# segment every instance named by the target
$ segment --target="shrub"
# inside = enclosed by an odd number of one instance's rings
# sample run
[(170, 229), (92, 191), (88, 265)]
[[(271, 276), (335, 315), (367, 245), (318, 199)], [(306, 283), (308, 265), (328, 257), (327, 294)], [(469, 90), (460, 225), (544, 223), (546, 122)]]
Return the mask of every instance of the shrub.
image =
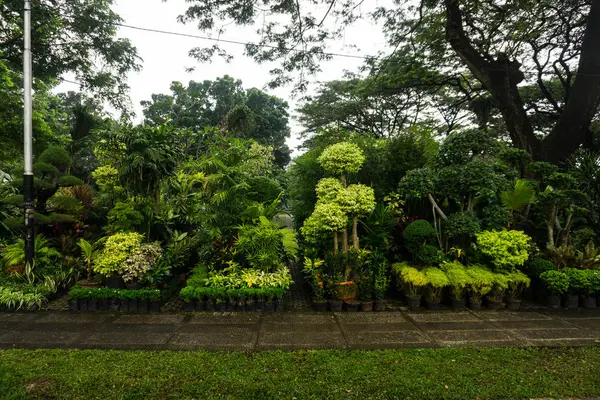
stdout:
[(439, 248), (430, 245), (426, 245), (417, 251), (416, 258), (417, 261), (425, 265), (429, 265), (431, 266), (440, 264), (445, 258), (444, 254)]
[(128, 282), (137, 280), (141, 278), (161, 256), (162, 250), (159, 242), (152, 243), (146, 243), (141, 245), (138, 249), (134, 249), (133, 251), (126, 260), (122, 267), (121, 271), (124, 281)]
[(123, 232), (134, 231), (143, 221), (143, 215), (138, 211), (134, 209), (132, 204), (124, 202), (117, 202), (115, 206), (108, 214), (108, 232), (116, 232), (125, 231)]
[(347, 142), (340, 142), (327, 147), (318, 158), (318, 162), (323, 168), (327, 172), (338, 176), (347, 173), (355, 173), (359, 171), (365, 159), (364, 155), (361, 149), (355, 144)]
[(543, 272), (551, 270), (555, 270), (556, 268), (552, 261), (537, 257), (530, 259), (526, 265), (526, 270), (527, 274), (531, 277), (539, 277)]
[(471, 280), (469, 284), (468, 291), (470, 298), (475, 301), (479, 301), (484, 296), (491, 292), (494, 286), (495, 282), (495, 277), (493, 273), (486, 268), (479, 266), (470, 266), (466, 268), (466, 273), (470, 276)]
[(600, 293), (600, 270), (587, 270), (585, 271), (588, 275), (589, 284), (585, 293), (587, 295), (593, 295), (597, 293)]
[(412, 298), (417, 297), (420, 293), (422, 288), (428, 283), (424, 273), (404, 262), (402, 263), (397, 263), (392, 265), (393, 270), (397, 277), (398, 282), (401, 288), (404, 292), (406, 296)]
[(433, 267), (430, 267), (423, 269), (422, 273), (423, 273), (427, 282), (425, 289), (425, 296), (428, 300), (433, 301), (438, 301), (441, 299), (442, 291), (445, 287), (449, 286), (450, 283), (444, 271), (438, 268)]
[(69, 290), (68, 297), (71, 299), (82, 299), (105, 300), (110, 300), (114, 299), (119, 300), (148, 300), (155, 301), (160, 299), (160, 290), (149, 289), (135, 290), (120, 289), (100, 288), (83, 288), (76, 286)]
[(71, 159), (68, 151), (60, 146), (50, 146), (41, 153), (37, 161), (43, 163), (50, 164), (56, 167), (62, 171), (66, 170), (71, 164)]
[(578, 269), (570, 268), (566, 268), (561, 271), (565, 273), (569, 280), (569, 292), (576, 294), (582, 294), (586, 293), (589, 289), (590, 285), (589, 275), (587, 271)]
[(389, 265), (387, 260), (384, 256), (377, 257), (376, 252), (372, 261), (372, 266), (373, 270), (372, 274), (373, 292), (373, 298), (377, 300), (383, 299), (388, 288), (390, 284), (390, 280), (388, 276), (388, 269)]
[(481, 253), (490, 258), (495, 272), (511, 272), (515, 267), (523, 265), (528, 258), (528, 250), (530, 246), (530, 237), (520, 231), (512, 230), (511, 231), (504, 230), (500, 231), (485, 231), (477, 234), (477, 246)]
[(415, 253), (425, 245), (436, 240), (437, 233), (434, 227), (426, 220), (416, 220), (410, 224), (404, 229), (403, 234), (404, 242), (407, 249), (412, 252)]
[(443, 227), (446, 234), (449, 238), (455, 238), (463, 235), (472, 236), (481, 231), (480, 223), (476, 216), (473, 212), (461, 212), (459, 213), (455, 213), (448, 215)]
[(128, 233), (118, 233), (111, 236), (107, 239), (104, 247), (94, 262), (94, 271), (105, 276), (109, 276), (115, 273), (120, 273), (130, 254), (140, 249), (143, 239), (143, 235), (133, 232)]
[(453, 297), (457, 300), (463, 299), (471, 283), (472, 279), (470, 275), (468, 274), (464, 265), (457, 261), (449, 262), (443, 263), (441, 267), (445, 272), (448, 279), (451, 293), (452, 297)]
[(569, 278), (564, 272), (556, 270), (552, 270), (544, 272), (540, 275), (540, 278), (544, 284), (550, 294), (556, 296), (564, 294), (569, 290)]
[(522, 272), (517, 270), (508, 274), (507, 273), (508, 283), (508, 292), (511, 297), (515, 299), (519, 298), (524, 290), (530, 286), (530, 281), (529, 277)]

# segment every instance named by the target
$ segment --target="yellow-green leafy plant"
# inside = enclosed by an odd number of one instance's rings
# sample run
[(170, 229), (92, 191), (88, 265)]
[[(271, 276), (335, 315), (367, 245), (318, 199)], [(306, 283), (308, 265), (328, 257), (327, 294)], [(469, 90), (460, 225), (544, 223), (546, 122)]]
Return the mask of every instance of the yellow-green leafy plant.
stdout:
[(477, 240), (477, 247), (482, 254), (489, 258), (493, 267), (495, 272), (512, 272), (516, 267), (521, 266), (526, 262), (529, 256), (528, 251), (530, 247), (531, 238), (523, 232), (515, 230), (503, 230), (499, 231), (494, 230), (490, 231), (484, 231), (476, 234)]
[(424, 274), (416, 268), (412, 267), (405, 262), (400, 263), (396, 263), (392, 265), (392, 269), (397, 277), (397, 281), (405, 295), (410, 298), (414, 298), (420, 295), (421, 291), (428, 282)]
[(504, 296), (505, 291), (509, 288), (509, 279), (507, 275), (503, 273), (493, 273), (493, 284), (492, 289), (487, 296), (497, 300), (500, 301)]
[(351, 184), (346, 189), (346, 196), (343, 198), (348, 202), (343, 206), (349, 214), (352, 215), (353, 221), (352, 236), (354, 249), (359, 249), (358, 224), (358, 219), (372, 212), (375, 207), (375, 197), (373, 188), (360, 184)]
[(144, 236), (135, 232), (122, 232), (110, 236), (106, 241), (104, 247), (99, 253), (93, 265), (93, 270), (105, 276), (109, 276), (121, 272), (124, 265), (130, 255), (141, 247)]
[(365, 159), (363, 152), (357, 145), (347, 142), (341, 142), (332, 145), (326, 148), (319, 157), (318, 161), (325, 171), (333, 175), (340, 176), (343, 184), (345, 185), (345, 174), (350, 173), (355, 173), (359, 171), (363, 164)]
[(515, 270), (515, 271), (507, 274), (508, 282), (508, 287), (507, 291), (509, 296), (514, 299), (519, 299), (523, 291), (530, 286), (531, 281), (529, 277), (519, 270)]
[(328, 232), (333, 233), (334, 245), (334, 252), (337, 253), (339, 246), (338, 233), (347, 226), (347, 216), (343, 210), (338, 204), (332, 203), (317, 203), (314, 211), (309, 218), (306, 219), (301, 229), (301, 233), (309, 240), (315, 242), (321, 238), (323, 232)]
[(425, 277), (427, 283), (425, 286), (425, 298), (430, 301), (439, 302), (441, 298), (443, 289), (451, 284), (450, 283), (444, 271), (438, 268), (434, 267), (428, 267), (423, 269), (422, 273)]
[(474, 266), (470, 266), (466, 268), (466, 273), (470, 276), (471, 280), (468, 287), (468, 292), (472, 301), (480, 301), (482, 297), (491, 292), (495, 283), (495, 274), (485, 267), (476, 265)]
[(472, 280), (471, 276), (467, 272), (465, 266), (461, 263), (457, 261), (449, 262), (442, 263), (441, 267), (445, 272), (449, 282), (450, 291), (453, 298), (457, 300), (463, 299), (466, 295)]

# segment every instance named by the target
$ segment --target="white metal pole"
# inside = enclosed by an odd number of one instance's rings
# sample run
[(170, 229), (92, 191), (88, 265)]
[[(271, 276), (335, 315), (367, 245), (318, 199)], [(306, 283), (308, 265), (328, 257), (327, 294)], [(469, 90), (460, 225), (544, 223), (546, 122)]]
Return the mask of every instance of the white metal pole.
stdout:
[(33, 266), (34, 252), (34, 207), (32, 153), (32, 66), (31, 43), (31, 0), (24, 0), (24, 26), (23, 24), (24, 37), (23, 68), (24, 86), (24, 175), (24, 214), (26, 231), (25, 240), (25, 258), (27, 263)]

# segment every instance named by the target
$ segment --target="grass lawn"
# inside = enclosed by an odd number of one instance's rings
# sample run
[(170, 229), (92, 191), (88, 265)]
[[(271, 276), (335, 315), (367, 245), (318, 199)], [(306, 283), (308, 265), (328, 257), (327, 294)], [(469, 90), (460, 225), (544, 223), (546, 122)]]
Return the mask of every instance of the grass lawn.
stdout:
[(386, 399), (433, 399), (444, 398), (459, 399), (561, 397), (585, 397), (600, 396), (600, 347), (561, 349), (534, 348), (526, 349), (438, 349), (367, 351), (318, 351), (242, 353), (238, 352), (138, 352), (86, 350), (0, 350), (0, 399), (7, 399), (171, 399)]

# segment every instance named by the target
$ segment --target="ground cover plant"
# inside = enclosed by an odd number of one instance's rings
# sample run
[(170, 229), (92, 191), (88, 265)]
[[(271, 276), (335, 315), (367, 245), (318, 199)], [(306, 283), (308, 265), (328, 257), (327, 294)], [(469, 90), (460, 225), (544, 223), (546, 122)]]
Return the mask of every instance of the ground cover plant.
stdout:
[(85, 398), (92, 399), (224, 398), (249, 399), (295, 398), (306, 399), (402, 398), (415, 400), (437, 398), (460, 399), (597, 397), (600, 393), (599, 369), (600, 349), (591, 348), (473, 349), (427, 349), (415, 350), (262, 352), (250, 354), (238, 352), (176, 352), (41, 350), (4, 350), (0, 352), (0, 386), (3, 390), (3, 397), (10, 400), (52, 397), (67, 399)]

